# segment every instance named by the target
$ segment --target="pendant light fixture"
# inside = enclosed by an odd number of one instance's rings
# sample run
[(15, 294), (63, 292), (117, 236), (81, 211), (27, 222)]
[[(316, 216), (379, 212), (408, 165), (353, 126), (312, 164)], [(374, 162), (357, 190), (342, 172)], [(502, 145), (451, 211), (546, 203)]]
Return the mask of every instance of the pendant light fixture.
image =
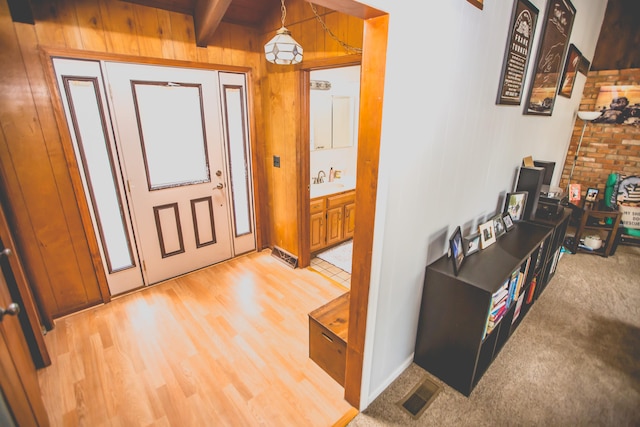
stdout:
[(281, 6), (282, 16), (281, 20), (282, 24), (281, 28), (277, 31), (276, 35), (264, 46), (265, 54), (267, 61), (275, 64), (284, 65), (297, 64), (302, 61), (303, 53), (303, 48), (292, 38), (289, 30), (285, 28), (286, 8), (283, 0), (281, 0)]

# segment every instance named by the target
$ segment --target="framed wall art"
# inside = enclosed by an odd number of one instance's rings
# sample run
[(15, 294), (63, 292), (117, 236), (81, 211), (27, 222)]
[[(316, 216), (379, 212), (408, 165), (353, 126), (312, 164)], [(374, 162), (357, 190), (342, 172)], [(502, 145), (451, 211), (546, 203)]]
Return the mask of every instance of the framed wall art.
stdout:
[(569, 0), (549, 0), (543, 22), (542, 38), (540, 42), (535, 62), (535, 71), (523, 113), (527, 114), (551, 116), (559, 87), (561, 70), (568, 48), (571, 31), (575, 17), (576, 9)]
[(502, 212), (510, 214), (511, 218), (515, 223), (524, 219), (524, 213), (528, 194), (525, 190), (520, 192), (508, 193), (506, 197), (504, 211)]
[(538, 9), (527, 0), (515, 0), (512, 13), (504, 59), (502, 69), (497, 100), (496, 104), (520, 105), (522, 96), (523, 89), (535, 31), (538, 14)]
[(472, 4), (478, 8), (482, 10), (483, 8), (483, 6), (484, 0), (467, 0), (468, 2)]
[(570, 44), (564, 65), (558, 95), (570, 98), (573, 88), (578, 68), (580, 64), (582, 57), (581, 53), (574, 44)]
[(496, 238), (495, 233), (493, 220), (491, 219), (486, 222), (480, 225), (479, 226), (479, 232), (481, 240), (481, 249), (485, 249), (492, 244), (496, 242)]

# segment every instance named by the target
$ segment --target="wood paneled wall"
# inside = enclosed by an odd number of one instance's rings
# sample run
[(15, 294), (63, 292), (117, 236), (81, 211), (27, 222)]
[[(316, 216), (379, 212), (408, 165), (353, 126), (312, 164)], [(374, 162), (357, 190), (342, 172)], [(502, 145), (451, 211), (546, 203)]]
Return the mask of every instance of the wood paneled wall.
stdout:
[[(3, 191), (9, 218), (16, 235), (31, 284), (47, 327), (52, 327), (51, 319), (101, 302), (109, 297), (102, 277), (95, 271), (90, 248), (92, 238), (84, 233), (82, 216), (87, 204), (83, 195), (74, 193), (73, 180), (79, 177), (74, 165), (70, 169), (65, 158), (64, 140), (68, 140), (67, 129), (58, 129), (54, 112), (59, 106), (54, 102), (46, 79), (41, 47), (156, 58), (158, 63), (167, 60), (189, 61), (193, 63), (232, 65), (251, 69), (254, 77), (252, 98), (255, 105), (261, 105), (260, 77), (263, 59), (256, 47), (261, 39), (258, 31), (223, 23), (216, 35), (216, 45), (208, 48), (195, 47), (192, 17), (113, 0), (86, 1), (82, 0), (32, 1), (36, 25), (12, 23), (6, 0), (0, 0), (0, 29), (2, 84), (0, 91), (0, 157)], [(251, 112), (255, 123), (262, 123), (259, 110)], [(261, 131), (256, 131), (254, 137), (261, 141)]]
[[(285, 25), (291, 32), (293, 38), (301, 44), (304, 50), (303, 64), (292, 66), (274, 65), (266, 62), (265, 82), (262, 86), (262, 107), (264, 123), (265, 152), (264, 165), (268, 187), (271, 246), (275, 245), (295, 255), (300, 256), (300, 243), (301, 221), (305, 220), (300, 213), (300, 207), (305, 201), (298, 189), (308, 184), (308, 176), (302, 172), (303, 155), (300, 148), (306, 141), (301, 141), (301, 124), (299, 114), (302, 108), (301, 101), (301, 70), (306, 64), (343, 56), (353, 55), (353, 52), (348, 52), (324, 30), (315, 17), (308, 3), (302, 0), (295, 0), (286, 2), (287, 10)], [(339, 39), (357, 48), (362, 48), (364, 20), (343, 14), (318, 6), (317, 11), (326, 24)], [(261, 46), (274, 36), (276, 31), (281, 25), (281, 15), (279, 9), (266, 20), (262, 37)], [(273, 156), (280, 156), (280, 168), (273, 166)]]
[[(12, 23), (6, 0), (0, 0), (0, 42), (4, 48), (0, 60), (2, 85), (0, 89), (0, 155), (3, 201), (22, 253), (27, 273), (46, 326), (52, 328), (52, 319), (109, 300), (103, 274), (94, 267), (95, 241), (91, 235), (87, 235), (83, 226), (88, 211), (84, 195), (73, 190), (79, 186), (77, 164), (68, 163), (68, 130), (58, 128), (55, 111), (61, 108), (47, 83), (47, 67), (42, 48), (69, 50), (71, 56), (78, 54), (126, 55), (146, 61), (185, 61), (189, 63), (234, 66), (251, 70), (251, 98), (255, 162), (259, 164), (256, 171), (256, 203), (263, 207), (257, 220), (263, 246), (277, 245), (295, 254), (299, 253), (300, 195), (297, 190), (308, 178), (300, 175), (299, 129), (300, 93), (300, 66), (286, 67), (267, 64), (263, 56), (263, 44), (271, 38), (280, 26), (280, 9), (275, 10), (260, 31), (222, 22), (210, 47), (196, 47), (192, 16), (114, 0), (31, 0), (36, 24)], [(305, 0), (287, 1), (287, 26), (305, 49), (304, 61), (317, 60), (349, 54), (322, 29)], [(360, 47), (362, 43), (363, 20), (318, 7), (318, 11), (335, 34), (347, 43)], [(281, 168), (273, 168), (273, 155), (281, 156)]]

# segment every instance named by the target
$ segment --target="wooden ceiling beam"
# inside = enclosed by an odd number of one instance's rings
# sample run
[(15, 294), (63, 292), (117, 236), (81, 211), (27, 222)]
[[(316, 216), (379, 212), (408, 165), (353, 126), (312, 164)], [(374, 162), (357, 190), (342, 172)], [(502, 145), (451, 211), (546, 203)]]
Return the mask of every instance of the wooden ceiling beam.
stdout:
[(196, 37), (196, 44), (201, 47), (206, 47), (213, 37), (214, 34), (232, 1), (230, 0), (196, 0), (193, 17)]

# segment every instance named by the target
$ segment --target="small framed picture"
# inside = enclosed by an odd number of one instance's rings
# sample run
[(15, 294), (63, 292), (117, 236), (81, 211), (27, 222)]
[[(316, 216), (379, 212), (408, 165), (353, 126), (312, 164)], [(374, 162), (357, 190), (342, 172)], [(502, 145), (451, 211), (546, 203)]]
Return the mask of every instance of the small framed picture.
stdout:
[(497, 238), (501, 236), (506, 233), (506, 230), (505, 225), (502, 218), (502, 214), (496, 214), (492, 219), (494, 227), (495, 238), (496, 237)]
[(505, 215), (504, 213), (502, 219), (505, 226), (505, 229), (507, 232), (514, 228), (514, 224), (511, 217), (509, 213), (506, 213)]
[(579, 202), (580, 201), (581, 193), (581, 185), (579, 184), (570, 184), (569, 187), (569, 202), (574, 204)]
[(495, 243), (496, 239), (493, 220), (490, 220), (479, 226), (479, 232), (481, 239), (481, 249), (485, 249), (492, 244)]
[(452, 261), (453, 263), (454, 273), (456, 276), (458, 275), (465, 258), (465, 254), (462, 237), (460, 226), (458, 226), (450, 237), (449, 242)]
[(509, 213), (513, 222), (518, 222), (524, 219), (524, 212), (526, 205), (528, 192), (524, 191), (520, 192), (515, 192), (507, 194), (505, 202), (504, 213)]
[(587, 201), (593, 202), (596, 201), (599, 191), (597, 188), (588, 188), (587, 191), (585, 198), (586, 202)]
[(480, 249), (480, 233), (476, 233), (469, 236), (464, 237), (463, 240), (465, 252), (465, 256), (469, 256), (479, 251)]

